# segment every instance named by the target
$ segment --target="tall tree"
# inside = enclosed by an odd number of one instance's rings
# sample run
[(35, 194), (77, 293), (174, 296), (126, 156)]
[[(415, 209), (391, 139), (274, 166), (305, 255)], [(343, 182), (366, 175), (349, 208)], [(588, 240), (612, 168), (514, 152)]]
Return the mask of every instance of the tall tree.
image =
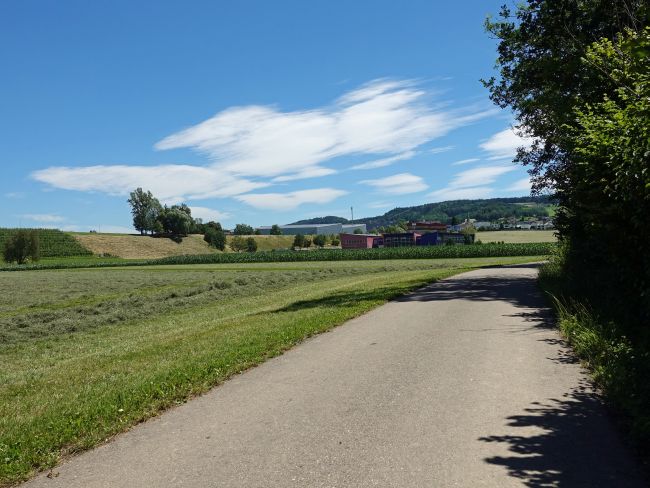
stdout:
[(131, 207), (131, 211), (133, 218), (133, 227), (142, 234), (148, 231), (153, 231), (162, 207), (159, 201), (154, 197), (150, 191), (145, 192), (142, 188), (138, 188), (131, 192), (128, 201)]

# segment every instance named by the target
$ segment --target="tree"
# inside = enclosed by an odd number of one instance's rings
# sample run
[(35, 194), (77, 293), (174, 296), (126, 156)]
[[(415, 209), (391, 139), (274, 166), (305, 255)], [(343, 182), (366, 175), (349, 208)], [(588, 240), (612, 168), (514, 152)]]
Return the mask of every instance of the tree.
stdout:
[(296, 248), (303, 248), (304, 246), (305, 236), (301, 234), (297, 234), (294, 236), (293, 247)]
[(260, 235), (262, 234), (260, 229), (256, 228), (254, 232), (254, 235)]
[(310, 236), (306, 236), (304, 237), (303, 246), (305, 248), (309, 248), (312, 244), (312, 240)]
[(272, 235), (282, 235), (282, 230), (279, 225), (275, 224), (273, 224), (271, 228), (270, 233)]
[(458, 218), (456, 216), (452, 216), (451, 223), (452, 226), (460, 224), (459, 223)]
[(337, 237), (333, 237), (335, 238), (331, 239), (331, 245), (334, 246), (339, 246), (340, 244), (340, 239)]
[(251, 225), (243, 224), (237, 224), (234, 229), (233, 233), (240, 236), (243, 235), (252, 235), (254, 234), (254, 230)]
[(29, 259), (32, 261), (37, 261), (40, 259), (39, 246), (39, 238), (36, 231), (19, 230), (6, 240), (3, 252), (4, 260), (8, 263), (15, 262), (18, 264), (23, 264)]
[(246, 250), (249, 252), (253, 252), (257, 251), (258, 246), (256, 241), (254, 237), (248, 237), (246, 240)]
[(170, 208), (164, 207), (159, 216), (159, 220), (162, 225), (164, 232), (178, 236), (186, 236), (189, 232), (193, 223), (191, 216), (184, 210), (177, 206), (173, 206)]
[(150, 191), (144, 192), (142, 188), (138, 188), (130, 193), (130, 198), (127, 200), (131, 207), (131, 211), (133, 218), (133, 227), (142, 234), (148, 231), (153, 231), (154, 226), (162, 207), (159, 201), (154, 197)]
[(353, 233), (356, 234), (363, 234), (363, 231), (359, 228), (355, 228), (357, 229), (354, 229)]
[(222, 229), (220, 224), (213, 226), (207, 223), (206, 230), (204, 235), (204, 239), (210, 246), (222, 251), (225, 249), (226, 239), (225, 233)]
[(319, 247), (324, 247), (326, 243), (326, 239), (325, 235), (321, 234), (318, 234), (314, 236), (313, 241), (314, 245), (315, 245)]
[(247, 249), (247, 241), (241, 236), (237, 235), (233, 237), (233, 238), (230, 242), (230, 247), (233, 251), (238, 252), (242, 251)]

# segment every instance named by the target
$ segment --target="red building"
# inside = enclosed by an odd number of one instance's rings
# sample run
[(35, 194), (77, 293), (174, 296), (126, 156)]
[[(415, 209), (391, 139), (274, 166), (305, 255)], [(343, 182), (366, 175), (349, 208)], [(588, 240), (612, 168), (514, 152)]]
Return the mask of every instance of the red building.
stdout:
[(447, 225), (438, 221), (413, 221), (408, 223), (407, 229), (408, 231), (429, 232), (447, 232)]
[(382, 236), (370, 234), (344, 234), (340, 234), (340, 236), (342, 249), (364, 249), (368, 248), (379, 247), (383, 242)]

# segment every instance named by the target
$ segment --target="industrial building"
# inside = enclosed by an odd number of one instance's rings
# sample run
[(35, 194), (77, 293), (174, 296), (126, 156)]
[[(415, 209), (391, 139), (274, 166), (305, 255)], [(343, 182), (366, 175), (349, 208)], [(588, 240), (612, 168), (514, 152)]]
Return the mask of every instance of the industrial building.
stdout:
[[(343, 233), (353, 233), (357, 230), (362, 233), (366, 233), (367, 231), (366, 224), (349, 224), (333, 223), (331, 224), (310, 224), (298, 225), (300, 224), (282, 225), (279, 226), (283, 235), (295, 235), (299, 234), (304, 235), (335, 235)], [(269, 235), (271, 231), (272, 226), (261, 226), (258, 229), (262, 235)]]

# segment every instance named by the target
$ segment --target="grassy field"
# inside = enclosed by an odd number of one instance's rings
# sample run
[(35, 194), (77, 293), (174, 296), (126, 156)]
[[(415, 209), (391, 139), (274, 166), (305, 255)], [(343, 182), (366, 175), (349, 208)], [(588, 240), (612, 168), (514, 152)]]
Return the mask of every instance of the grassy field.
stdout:
[[(67, 233), (54, 229), (23, 229), (37, 232), (39, 243), (39, 250), (41, 257), (52, 257), (79, 256), (92, 255), (91, 251), (79, 243), (74, 237)], [(5, 243), (10, 236), (22, 229), (15, 228), (0, 228), (0, 251), (4, 249)], [(3, 258), (0, 252), (0, 263)]]
[(332, 262), (165, 266), (37, 271), (0, 274), (0, 486), (27, 478), (36, 471), (52, 466), (63, 456), (89, 448), (151, 416), (208, 389), (236, 373), (276, 355), (313, 334), (325, 331), (398, 295), (432, 281), (476, 267), (532, 261), (536, 257)]
[(555, 242), (557, 239), (554, 234), (557, 231), (551, 230), (504, 230), (500, 231), (492, 231), (478, 232), (475, 239), (479, 239), (484, 243), (496, 242), (515, 243), (527, 243), (550, 242)]
[(72, 234), (79, 243), (96, 255), (107, 255), (129, 259), (153, 259), (177, 255), (194, 254), (203, 254), (214, 252), (203, 239), (202, 235), (191, 235), (184, 238), (178, 243), (168, 238), (154, 238), (149, 236), (89, 233)]

